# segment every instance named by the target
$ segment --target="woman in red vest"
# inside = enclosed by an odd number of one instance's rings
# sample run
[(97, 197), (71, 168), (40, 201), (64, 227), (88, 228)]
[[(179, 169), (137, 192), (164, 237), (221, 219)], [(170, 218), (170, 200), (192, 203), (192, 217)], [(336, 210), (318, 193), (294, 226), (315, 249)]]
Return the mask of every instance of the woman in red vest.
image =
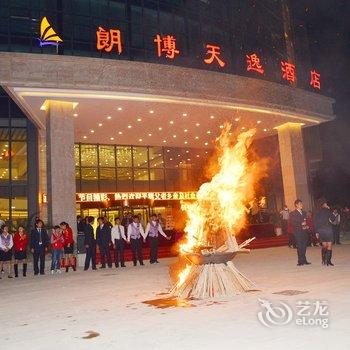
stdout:
[(23, 264), (23, 274), (24, 278), (26, 276), (27, 268), (27, 254), (28, 236), (23, 226), (19, 225), (17, 231), (14, 235), (13, 239), (14, 243), (14, 251), (15, 263), (14, 265), (15, 277), (18, 277), (18, 264), (21, 263)]
[(62, 250), (64, 247), (64, 238), (62, 230), (57, 224), (55, 227), (54, 225), (53, 231), (51, 237), (51, 247), (52, 257), (51, 270), (51, 274), (57, 273), (61, 273), (60, 266)]
[(63, 231), (64, 241), (64, 246), (65, 262), (66, 272), (68, 272), (70, 266), (75, 271), (76, 271), (76, 267), (74, 255), (73, 256), (74, 250), (74, 245), (73, 232), (71, 228), (68, 223), (64, 222), (63, 221), (60, 225)]

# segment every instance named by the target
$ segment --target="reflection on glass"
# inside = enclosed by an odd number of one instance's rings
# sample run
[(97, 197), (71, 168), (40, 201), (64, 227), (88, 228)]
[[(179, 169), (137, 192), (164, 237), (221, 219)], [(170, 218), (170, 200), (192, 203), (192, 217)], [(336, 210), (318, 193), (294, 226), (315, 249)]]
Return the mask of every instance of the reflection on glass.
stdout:
[(163, 191), (164, 189), (164, 169), (150, 169), (150, 190), (153, 191)]
[(10, 157), (9, 144), (8, 142), (0, 142), (0, 182), (3, 181), (5, 181), (9, 179), (9, 161)]
[(11, 156), (12, 180), (15, 181), (22, 181), (26, 180), (27, 176), (27, 143), (25, 142), (12, 142), (11, 147)]
[(131, 147), (123, 146), (117, 146), (116, 149), (117, 155), (116, 153), (117, 159), (117, 167), (131, 167), (132, 165)]
[(118, 168), (117, 171), (117, 187), (118, 191), (131, 191), (133, 190), (132, 183), (132, 168)]
[(81, 147), (81, 166), (97, 166), (97, 145), (90, 145), (82, 144)]
[(115, 167), (115, 159), (114, 146), (102, 145), (100, 145), (99, 148), (99, 166), (104, 167)]
[(148, 169), (134, 169), (134, 190), (137, 191), (148, 191), (149, 189), (149, 174)]
[(74, 147), (74, 152), (75, 166), (80, 166), (80, 149), (79, 145), (75, 144)]
[(3, 186), (5, 187), (0, 187), (0, 219), (3, 221), (7, 222), (9, 219), (9, 187), (7, 186)]
[(183, 190), (180, 186), (180, 173), (179, 169), (166, 169), (165, 172), (165, 185), (166, 191), (176, 191)]
[(28, 219), (28, 202), (27, 197), (26, 188), (27, 187), (23, 186), (17, 187), (17, 186), (12, 188), (12, 200), (11, 204), (12, 216), (12, 222), (14, 227), (16, 227), (20, 224), (25, 224), (27, 219)]
[(133, 147), (133, 163), (134, 167), (148, 167), (148, 152), (147, 147)]
[(75, 176), (76, 180), (80, 179), (80, 169), (81, 168), (77, 167), (75, 169)]
[(98, 190), (98, 173), (97, 168), (81, 168), (81, 191), (84, 192), (97, 192)]
[(100, 168), (100, 191), (103, 192), (112, 192), (116, 191), (116, 175), (115, 168)]
[(161, 168), (164, 166), (163, 153), (162, 147), (149, 147), (149, 159), (150, 167), (153, 168)]

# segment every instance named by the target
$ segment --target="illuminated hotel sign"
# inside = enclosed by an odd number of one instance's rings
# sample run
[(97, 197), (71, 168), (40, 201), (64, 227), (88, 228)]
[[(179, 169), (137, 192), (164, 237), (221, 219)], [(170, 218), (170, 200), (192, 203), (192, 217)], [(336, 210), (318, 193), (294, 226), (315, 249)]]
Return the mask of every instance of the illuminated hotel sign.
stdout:
[[(115, 52), (120, 56), (123, 51), (122, 31), (118, 28), (105, 28), (99, 25), (96, 31), (96, 50), (103, 51), (109, 53)], [(169, 34), (166, 35), (156, 34), (153, 39), (155, 46), (155, 52), (158, 58), (164, 57), (168, 60), (175, 60), (181, 53), (177, 45), (177, 40), (175, 35)], [(214, 65), (222, 69), (227, 65), (225, 59), (221, 55), (221, 46), (215, 43), (204, 43), (205, 50), (201, 59), (207, 65)], [(40, 30), (41, 36), (39, 40), (40, 46), (49, 45), (58, 45), (62, 40), (51, 27), (46, 17), (41, 20)], [(260, 57), (256, 53), (252, 52), (246, 55), (246, 72), (255, 72), (261, 75), (265, 74), (265, 68)], [(285, 61), (280, 61), (281, 78), (294, 86), (297, 79), (297, 70), (295, 64)], [(315, 89), (321, 90), (320, 73), (314, 70), (310, 71), (309, 85)]]
[(48, 21), (47, 17), (43, 17), (40, 24), (40, 38), (38, 38), (39, 44), (40, 47), (49, 45), (54, 46), (58, 46), (60, 42), (61, 44), (63, 41), (56, 33)]
[(102, 202), (114, 200), (137, 200), (141, 199), (158, 200), (196, 200), (196, 192), (118, 192), (114, 193), (76, 193), (76, 202)]

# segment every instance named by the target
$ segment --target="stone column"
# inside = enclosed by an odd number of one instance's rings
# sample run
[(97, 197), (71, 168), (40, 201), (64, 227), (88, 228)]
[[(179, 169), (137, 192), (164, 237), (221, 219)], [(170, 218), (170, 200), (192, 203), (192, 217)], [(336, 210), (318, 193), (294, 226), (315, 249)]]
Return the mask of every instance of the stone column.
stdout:
[(304, 207), (307, 211), (312, 208), (311, 197), (309, 189), (307, 168), (302, 134), (301, 123), (287, 123), (277, 127), (278, 133), (280, 155), (283, 181), (285, 203), (291, 211), (294, 209), (294, 203), (295, 199), (300, 199), (304, 202)]
[(74, 121), (73, 114), (74, 104), (70, 102), (56, 101), (48, 101), (46, 104), (46, 112), (47, 116), (46, 125), (46, 142), (47, 184), (47, 194), (48, 222), (52, 225), (56, 225), (63, 221), (65, 221), (72, 227), (76, 242), (76, 194), (75, 173), (74, 150)]

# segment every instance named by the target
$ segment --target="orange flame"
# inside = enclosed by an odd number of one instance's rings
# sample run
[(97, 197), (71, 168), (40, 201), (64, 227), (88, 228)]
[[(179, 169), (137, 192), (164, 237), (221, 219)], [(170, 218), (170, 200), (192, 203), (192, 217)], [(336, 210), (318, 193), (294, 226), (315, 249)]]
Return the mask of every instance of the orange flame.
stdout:
[(230, 235), (236, 236), (246, 224), (248, 203), (255, 199), (255, 188), (257, 183), (264, 175), (266, 166), (262, 161), (256, 161), (251, 159), (251, 152), (249, 152), (249, 148), (256, 130), (252, 129), (238, 135), (236, 143), (232, 143), (230, 133), (231, 125), (226, 123), (220, 136), (217, 140), (219, 156), (218, 157), (218, 169), (209, 182), (202, 184), (197, 194), (197, 201), (193, 203), (181, 202), (181, 207), (186, 213), (188, 218), (186, 223), (185, 230), (187, 241), (180, 246), (180, 253), (192, 252), (196, 247), (208, 245), (217, 248), (224, 243)]

